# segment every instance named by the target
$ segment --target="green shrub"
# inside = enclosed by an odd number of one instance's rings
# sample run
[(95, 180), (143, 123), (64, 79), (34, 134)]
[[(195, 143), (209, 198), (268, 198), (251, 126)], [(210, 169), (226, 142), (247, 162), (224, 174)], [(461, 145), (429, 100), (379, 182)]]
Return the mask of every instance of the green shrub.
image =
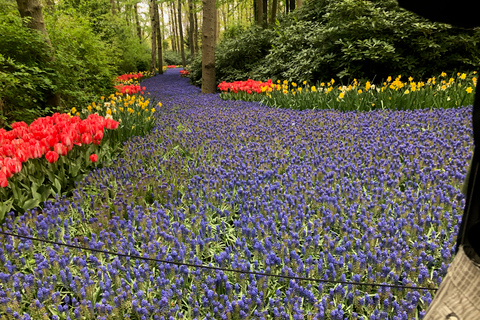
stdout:
[[(182, 63), (181, 53), (170, 50), (168, 50), (163, 52), (163, 58), (166, 66), (167, 65), (182, 65), (183, 61)], [(185, 55), (186, 63), (190, 65), (191, 56), (190, 58), (190, 53), (185, 49)]]

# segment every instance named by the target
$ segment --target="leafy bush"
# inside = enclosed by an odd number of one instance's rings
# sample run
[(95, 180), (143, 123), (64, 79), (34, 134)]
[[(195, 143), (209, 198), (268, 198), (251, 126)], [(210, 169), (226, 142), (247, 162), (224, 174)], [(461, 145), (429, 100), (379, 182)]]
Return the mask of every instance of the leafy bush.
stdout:
[[(166, 65), (182, 65), (183, 61), (182, 63), (181, 53), (170, 50), (168, 50), (163, 52), (163, 58)], [(186, 49), (185, 52), (185, 59), (187, 64), (189, 64), (191, 59), (190, 54)]]
[(15, 119), (21, 119), (25, 121), (31, 121), (45, 112), (46, 97), (46, 93), (53, 88), (52, 80), (55, 76), (49, 56), (50, 52), (41, 34), (33, 32), (24, 26), (15, 6), (8, 2), (0, 1), (0, 32), (2, 39), (0, 47), (0, 126)]

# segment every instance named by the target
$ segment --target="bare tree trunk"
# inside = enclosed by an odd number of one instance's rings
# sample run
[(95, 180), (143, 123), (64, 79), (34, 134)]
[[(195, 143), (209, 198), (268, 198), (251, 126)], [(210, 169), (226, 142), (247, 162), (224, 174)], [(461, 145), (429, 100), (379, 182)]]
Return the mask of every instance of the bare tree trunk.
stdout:
[(175, 29), (176, 31), (175, 25), (175, 21), (174, 17), (173, 6), (171, 6), (170, 9), (170, 17), (171, 25), (172, 39), (171, 37), (172, 49), (173, 51), (178, 52), (176, 44), (176, 34)]
[(138, 11), (138, 3), (135, 3), (134, 6), (134, 12), (135, 20), (136, 24), (137, 34), (141, 42), (142, 36), (142, 32), (139, 20)]
[(293, 12), (295, 9), (295, 0), (290, 0), (290, 12)]
[(296, 0), (296, 8), (299, 8), (303, 5), (303, 1), (301, 0)]
[(175, 4), (175, 0), (173, 3), (173, 14), (174, 26), (176, 42), (177, 52), (181, 51), (180, 50), (179, 32), (178, 25), (177, 14), (176, 14), (177, 12)]
[(112, 15), (116, 15), (115, 0), (110, 0), (111, 5)]
[(215, 36), (216, 42), (218, 42), (220, 33), (220, 8), (216, 9), (216, 31)]
[(149, 3), (150, 8), (151, 28), (151, 67), (150, 65), (151, 72), (156, 73), (156, 30), (155, 7), (155, 0), (150, 0)]
[(263, 1), (261, 0), (256, 0), (256, 14), (257, 23), (259, 26), (263, 26), (263, 15), (264, 17), (263, 8)]
[(182, 24), (181, 5), (181, 0), (178, 0), (178, 22), (180, 38), (180, 47), (181, 49), (182, 65), (184, 69), (186, 66), (185, 54), (184, 49), (183, 29)]
[(267, 16), (268, 5), (267, 0), (263, 0), (262, 2), (263, 6), (262, 24), (263, 27), (265, 27), (267, 26), (267, 20), (268, 14)]
[(191, 58), (192, 60), (195, 52), (194, 43), (194, 27), (195, 27), (193, 11), (193, 2), (192, 0), (188, 0), (189, 12), (189, 27), (190, 25), (189, 34), (189, 44), (190, 50)]
[(155, 14), (156, 26), (155, 24), (156, 29), (157, 43), (158, 63), (158, 69), (160, 74), (163, 74), (163, 47), (162, 49), (163, 41), (160, 26), (159, 10), (158, 5), (156, 1), (154, 1), (155, 6), (154, 11), (155, 9)]
[(198, 39), (198, 28), (199, 30), (198, 23), (198, 15), (195, 9), (194, 20), (194, 25), (195, 23), (194, 32), (194, 44), (195, 48), (194, 51), (196, 54), (199, 50)]
[[(39, 0), (17, 0), (17, 5), (19, 13), (22, 18), (30, 18), (28, 21), (27, 27), (33, 30), (38, 31), (43, 34), (46, 44), (46, 50), (51, 50), (51, 42), (48, 35), (43, 17), (42, 8), (41, 4)], [(60, 106), (60, 95), (52, 90), (52, 91), (47, 94), (47, 105), (54, 106)], [(54, 56), (52, 53), (50, 60), (52, 62), (56, 61)]]
[(277, 10), (278, 0), (272, 0), (272, 5), (270, 18), (270, 22), (271, 24), (275, 23), (276, 19), (276, 14)]
[(202, 93), (216, 93), (215, 65), (215, 40), (216, 18), (215, 0), (203, 0), (203, 15), (202, 38)]

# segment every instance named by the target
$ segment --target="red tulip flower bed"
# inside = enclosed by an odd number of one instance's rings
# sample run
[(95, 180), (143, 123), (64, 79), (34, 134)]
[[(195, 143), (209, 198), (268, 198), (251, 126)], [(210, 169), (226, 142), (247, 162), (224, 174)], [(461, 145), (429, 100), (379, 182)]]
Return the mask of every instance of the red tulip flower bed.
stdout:
[(115, 78), (115, 81), (118, 82), (127, 82), (132, 79), (137, 80), (139, 81), (144, 76), (143, 74), (139, 72), (140, 73), (128, 74), (124, 74)]
[(190, 75), (190, 71), (186, 70), (183, 70), (183, 69), (179, 71), (181, 77), (188, 77), (186, 76)]
[(144, 94), (145, 87), (142, 88), (140, 85), (136, 85), (133, 84), (129, 85), (119, 85), (115, 86), (116, 90), (124, 94), (135, 94), (139, 93)]
[(230, 91), (236, 93), (241, 92), (245, 92), (251, 95), (253, 92), (260, 93), (262, 92), (262, 88), (269, 88), (272, 84), (271, 78), (265, 82), (252, 80), (251, 78), (246, 81), (236, 81), (229, 83), (225, 82), (225, 81), (219, 84), (218, 87), (221, 91), (226, 92)]
[(37, 119), (29, 125), (24, 122), (13, 123), (10, 131), (0, 128), (0, 222), (3, 218), (4, 214), (13, 208), (19, 211), (24, 211), (37, 206), (51, 196), (59, 193), (85, 172), (86, 168), (96, 162), (107, 153), (99, 147), (107, 132), (104, 129), (113, 130), (118, 128), (119, 122), (92, 113), (84, 120), (77, 116), (56, 113), (52, 116)]

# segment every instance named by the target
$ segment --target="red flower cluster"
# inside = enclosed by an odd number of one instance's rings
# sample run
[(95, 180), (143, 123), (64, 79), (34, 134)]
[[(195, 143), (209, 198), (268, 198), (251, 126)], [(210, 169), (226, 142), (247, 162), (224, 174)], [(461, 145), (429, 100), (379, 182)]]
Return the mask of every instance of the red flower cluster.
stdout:
[(119, 85), (115, 86), (118, 92), (129, 94), (135, 94), (140, 92), (142, 95), (144, 92), (145, 89), (146, 91), (146, 87), (142, 87), (139, 85), (135, 85), (131, 84), (133, 85)]
[(168, 65), (167, 68), (176, 68), (176, 66), (174, 65)]
[(180, 77), (185, 77), (191, 74), (190, 73), (188, 70), (183, 70), (183, 69), (179, 71), (180, 75), (182, 76)]
[(24, 122), (17, 122), (12, 124), (12, 130), (8, 131), (4, 129), (0, 129), (0, 187), (6, 187), (8, 183), (7, 179), (13, 175), (21, 171), (23, 163), (30, 159), (39, 158), (45, 155), (48, 162), (53, 163), (57, 161), (60, 155), (67, 155), (72, 149), (74, 145), (90, 144), (92, 143), (99, 145), (104, 135), (104, 128), (109, 129), (116, 129), (120, 123), (111, 119), (106, 119), (96, 114), (90, 114), (87, 119), (83, 120), (76, 116), (71, 117), (67, 114), (62, 114), (56, 113), (52, 116), (37, 119), (29, 125)]
[(251, 80), (250, 78), (246, 81), (237, 81), (229, 83), (224, 81), (217, 86), (222, 91), (226, 92), (230, 91), (236, 93), (240, 91), (246, 92), (251, 95), (253, 92), (260, 93), (262, 92), (262, 87), (271, 87), (272, 83), (271, 79), (265, 82)]
[(130, 80), (130, 79), (134, 79), (138, 80), (144, 76), (142, 73), (139, 73), (135, 74), (124, 74), (120, 76), (118, 76), (115, 80), (115, 81), (120, 82), (126, 82)]

